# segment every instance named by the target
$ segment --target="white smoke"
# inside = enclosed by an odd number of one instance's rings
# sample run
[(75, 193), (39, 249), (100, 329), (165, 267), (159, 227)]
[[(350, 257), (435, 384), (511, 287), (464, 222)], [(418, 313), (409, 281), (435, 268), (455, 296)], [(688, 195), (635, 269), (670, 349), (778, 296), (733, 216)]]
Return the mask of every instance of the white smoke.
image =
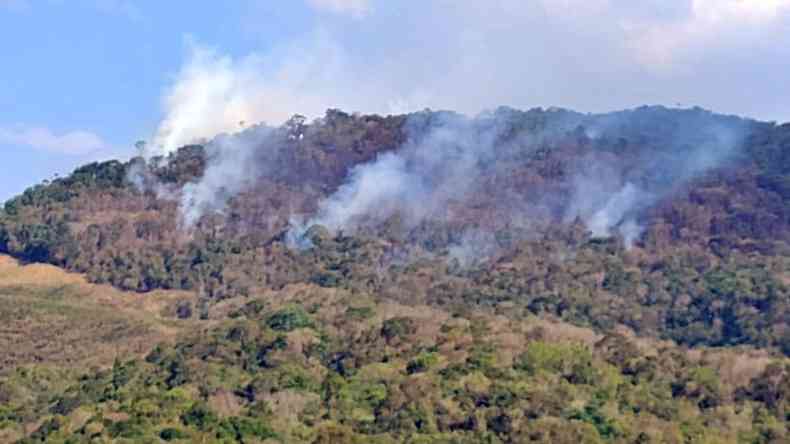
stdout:
[(630, 210), (634, 209), (640, 202), (644, 202), (646, 198), (641, 191), (636, 188), (633, 184), (627, 183), (624, 187), (609, 197), (604, 203), (602, 207), (596, 210), (593, 214), (586, 218), (588, 227), (592, 232), (593, 236), (598, 237), (606, 237), (611, 235), (611, 229), (624, 220)]
[[(628, 172), (614, 168), (606, 158), (600, 159), (593, 156), (580, 160), (580, 170), (573, 177), (573, 194), (564, 218), (567, 223), (580, 217), (595, 238), (609, 237), (619, 233), (629, 248), (637, 241), (645, 229), (639, 222), (640, 213), (684, 184), (736, 158), (739, 152), (746, 127), (742, 121), (732, 121), (728, 124), (721, 121), (713, 122), (711, 114), (700, 110), (687, 110), (685, 116), (679, 118), (681, 123), (667, 134), (667, 139), (661, 142), (663, 150), (655, 152), (642, 148), (644, 152), (633, 167), (649, 185), (638, 185), (625, 178)], [(605, 116), (584, 132), (589, 136), (593, 135), (597, 141), (608, 136), (614, 138), (622, 135), (618, 132), (640, 121), (647, 121), (651, 125), (659, 125), (665, 117), (663, 109), (645, 110), (647, 118), (635, 116), (633, 111)]]
[(465, 268), (471, 266), (480, 260), (488, 258), (495, 254), (498, 248), (498, 244), (493, 233), (487, 231), (476, 229), (471, 229), (463, 232), (460, 238), (449, 246), (447, 255), (449, 260), (456, 263), (461, 267)]
[(182, 222), (186, 228), (194, 226), (204, 214), (211, 212), (222, 213), (230, 199), (245, 189), (249, 189), (257, 178), (268, 173), (267, 163), (260, 160), (260, 156), (273, 155), (280, 145), (271, 142), (274, 129), (264, 126), (257, 126), (234, 136), (224, 135), (216, 138), (206, 145), (207, 164), (203, 175), (198, 181), (186, 184), (181, 191), (180, 203)]
[[(486, 181), (515, 174), (511, 168), (528, 160), (537, 147), (559, 145), (582, 120), (587, 123), (598, 138), (589, 155), (579, 160), (576, 169), (571, 168), (566, 180), (573, 192), (566, 206), (559, 195), (545, 196), (549, 208), (564, 205), (566, 223), (580, 217), (594, 237), (608, 237), (619, 234), (628, 248), (637, 241), (645, 229), (639, 220), (645, 210), (689, 181), (736, 158), (746, 126), (743, 120), (718, 117), (699, 109), (673, 111), (663, 108), (645, 108), (640, 110), (586, 117), (574, 113), (558, 114), (542, 129), (513, 132), (525, 116), (514, 116), (505, 110), (471, 119), (450, 113), (417, 114), (410, 117), (408, 127), (412, 128), (410, 141), (395, 152), (387, 153), (372, 162), (354, 167), (345, 184), (319, 204), (318, 214), (306, 222), (294, 224), (290, 239), (297, 239), (312, 225), (323, 225), (331, 231), (353, 232), (364, 226), (374, 226), (397, 214), (403, 228), (408, 230), (428, 220), (449, 221), (455, 202), (466, 208), (475, 206), (475, 194), (482, 190)], [(522, 197), (509, 188), (488, 188), (484, 193), (488, 212), (494, 211), (495, 223), (513, 227), (526, 217), (539, 217), (543, 209), (533, 205), (522, 208)], [(643, 131), (653, 131), (661, 126), (651, 142), (656, 146), (639, 146), (637, 158), (625, 152), (618, 154), (607, 153), (624, 137), (639, 138)], [(454, 250), (461, 256), (469, 242), (460, 242)]]
[[(315, 9), (339, 13), (315, 16), (315, 26), (293, 41), (275, 42), (274, 49), (237, 56), (192, 44), (188, 58), (163, 100), (165, 117), (150, 148), (157, 154), (224, 132), (236, 132), (243, 126), (263, 121), (276, 125), (297, 113), (317, 118), (329, 107), (368, 113), (406, 112), (428, 107), (472, 114), (504, 104), (519, 106), (556, 105), (590, 111), (620, 109), (648, 103), (691, 103), (722, 111), (776, 118), (790, 116), (789, 101), (777, 99), (775, 85), (783, 83), (790, 52), (789, 34), (783, 32), (790, 20), (790, 0), (677, 0), (637, 2), (621, 0), (577, 0), (524, 2), (519, 0), (462, 0), (451, 2), (406, 0), (394, 3), (359, 0), (308, 0)], [(722, 79), (721, 66), (740, 66)], [(604, 64), (592, 54), (607, 58)], [(359, 19), (349, 23), (348, 15)]]
[(388, 153), (383, 155), (375, 162), (354, 168), (347, 183), (328, 199), (322, 203), (317, 217), (311, 223), (323, 225), (334, 231), (342, 229), (353, 229), (357, 220), (361, 217), (376, 213), (386, 217), (411, 202), (420, 202), (427, 197), (427, 191), (422, 184), (422, 178), (415, 172), (408, 169), (406, 159), (396, 154)]
[(644, 229), (634, 219), (638, 211), (654, 203), (653, 196), (629, 182), (621, 183), (620, 172), (606, 163), (597, 161), (592, 158), (586, 158), (579, 163), (583, 165), (582, 171), (573, 178), (573, 195), (565, 216), (565, 221), (570, 222), (577, 218), (581, 218), (594, 238), (604, 238), (612, 236), (618, 230), (626, 239), (626, 243), (629, 247)]
[(623, 238), (624, 244), (627, 249), (631, 248), (639, 238), (644, 230), (644, 227), (638, 224), (634, 219), (628, 219), (622, 222), (618, 228), (620, 234)]
[[(495, 174), (486, 170), (486, 166), (494, 157), (494, 143), (503, 130), (495, 125), (487, 128), (479, 126), (481, 120), (471, 120), (460, 115), (440, 113), (434, 116), (433, 126), (423, 134), (424, 129), (414, 129), (412, 140), (395, 152), (382, 154), (375, 161), (354, 167), (344, 185), (320, 204), (318, 214), (303, 224), (295, 224), (292, 238), (296, 238), (312, 225), (322, 225), (333, 231), (354, 231), (362, 225), (374, 225), (396, 215), (400, 217), (403, 228), (408, 229), (428, 219), (446, 219), (451, 203), (456, 200), (462, 201), (469, 198), (469, 192), (480, 186), (479, 181), (483, 174)], [(418, 114), (410, 118), (410, 124), (418, 127), (425, 114)]]
[(165, 117), (158, 127), (153, 142), (147, 150), (148, 155), (167, 154), (184, 145), (207, 141), (222, 133), (234, 133), (261, 122), (278, 125), (297, 113), (313, 117), (320, 116), (329, 106), (340, 107), (347, 104), (328, 90), (326, 96), (320, 85), (330, 85), (339, 80), (338, 74), (342, 56), (327, 38), (318, 33), (310, 41), (310, 50), (303, 50), (298, 44), (286, 49), (299, 57), (277, 60), (271, 56), (252, 54), (239, 58), (224, 55), (214, 49), (194, 43), (189, 44), (189, 58), (163, 100)]

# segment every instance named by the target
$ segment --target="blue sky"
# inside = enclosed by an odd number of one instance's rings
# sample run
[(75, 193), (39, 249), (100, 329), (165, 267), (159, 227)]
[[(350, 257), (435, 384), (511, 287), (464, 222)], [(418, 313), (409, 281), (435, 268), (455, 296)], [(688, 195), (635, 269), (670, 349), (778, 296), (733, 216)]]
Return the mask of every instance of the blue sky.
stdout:
[[(0, 1), (0, 51), (6, 55), (0, 71), (0, 201), (55, 173), (68, 173), (74, 166), (95, 158), (128, 155), (135, 140), (148, 138), (163, 115), (159, 100), (187, 55), (187, 42), (191, 38), (221, 43), (224, 52), (242, 54), (252, 50), (265, 50), (275, 40), (304, 31), (300, 27), (310, 26), (309, 9), (296, 2), (282, 2), (276, 9), (260, 2), (200, 2), (208, 6), (193, 7), (194, 1), (133, 1), (67, 0)], [(101, 138), (96, 150), (78, 148), (64, 140), (48, 140), (45, 130), (55, 139), (60, 139), (74, 131), (87, 131)], [(263, 27), (249, 19), (262, 20)], [(3, 137), (3, 130), (14, 134)]]
[(144, 138), (157, 150), (168, 151), (181, 144), (237, 129), (241, 121), (278, 123), (296, 112), (315, 117), (331, 106), (354, 111), (389, 113), (432, 107), (475, 113), (494, 106), (564, 106), (586, 111), (604, 111), (646, 104), (698, 105), (718, 111), (780, 121), (790, 120), (790, 88), (785, 76), (790, 70), (790, 0), (648, 0), (637, 3), (630, 0), (488, 0), (401, 0), (241, 0), (230, 2), (99, 0), (0, 0), (0, 51), (5, 55), (0, 74), (0, 201), (20, 192), (28, 186), (90, 160), (131, 154), (134, 141)]

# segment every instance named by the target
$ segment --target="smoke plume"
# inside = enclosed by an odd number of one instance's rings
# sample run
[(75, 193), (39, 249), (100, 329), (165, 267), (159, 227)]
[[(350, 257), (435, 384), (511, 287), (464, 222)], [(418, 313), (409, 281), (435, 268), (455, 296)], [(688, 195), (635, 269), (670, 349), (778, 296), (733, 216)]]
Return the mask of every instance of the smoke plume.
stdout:
[[(427, 112), (412, 114), (407, 121), (408, 142), (398, 150), (380, 155), (375, 161), (353, 167), (347, 180), (336, 192), (320, 203), (317, 214), (305, 223), (296, 225), (297, 234), (313, 225), (322, 225), (333, 231), (353, 232), (364, 226), (376, 226), (397, 215), (402, 230), (408, 231), (425, 221), (446, 221), (451, 218), (454, 208), (465, 206), (478, 197), (487, 180), (508, 173), (499, 163), (518, 152), (518, 156), (526, 156), (535, 146), (536, 137), (525, 132), (517, 134), (509, 118), (509, 110), (502, 109), (497, 113), (490, 113), (471, 119), (462, 115), (446, 112), (433, 113)], [(492, 202), (509, 206), (511, 217), (516, 218), (517, 202), (507, 203), (505, 197), (507, 190), (501, 189)], [(507, 135), (508, 141), (500, 140)]]
[(262, 124), (235, 135), (220, 135), (206, 145), (207, 165), (203, 176), (199, 181), (186, 184), (181, 191), (180, 204), (183, 224), (187, 227), (193, 227), (205, 213), (223, 211), (229, 199), (241, 192), (254, 186), (256, 179), (270, 173), (270, 163), (266, 161), (274, 156), (279, 145), (274, 142), (276, 130)]
[[(641, 212), (690, 181), (737, 158), (749, 123), (736, 118), (719, 117), (699, 109), (680, 112), (680, 117), (668, 118), (668, 110), (661, 108), (644, 108), (640, 110), (608, 114), (590, 122), (586, 134), (597, 142), (627, 137), (638, 140), (641, 132), (661, 127), (660, 137), (652, 141), (654, 149), (641, 150), (638, 156), (628, 161), (627, 145), (620, 154), (620, 159), (589, 157), (582, 159), (573, 180), (573, 194), (564, 219), (567, 223), (575, 218), (581, 218), (595, 237), (608, 237), (619, 232), (627, 247), (631, 246), (645, 229), (639, 222)], [(671, 127), (661, 128), (668, 123)]]
[(169, 153), (184, 145), (205, 142), (222, 133), (230, 134), (242, 131), (249, 125), (263, 123), (279, 125), (296, 113), (318, 116), (330, 107), (343, 107), (349, 105), (340, 95), (333, 93), (336, 89), (333, 85), (341, 82), (343, 56), (331, 39), (318, 32), (302, 42), (295, 42), (280, 51), (301, 55), (297, 57), (281, 59), (273, 55), (253, 53), (237, 58), (222, 54), (215, 49), (190, 42), (188, 60), (163, 99), (165, 117), (158, 127), (152, 143), (147, 150), (149, 156)]
[[(496, 235), (502, 231), (527, 237), (552, 223), (582, 221), (593, 237), (621, 236), (627, 248), (638, 241), (644, 229), (646, 210), (699, 176), (737, 159), (749, 121), (718, 115), (699, 109), (672, 110), (661, 107), (644, 107), (635, 110), (595, 115), (582, 114), (559, 109), (520, 111), (504, 107), (472, 118), (452, 112), (423, 111), (406, 116), (400, 129), (406, 137), (403, 145), (382, 151), (370, 162), (349, 164), (344, 179), (314, 195), (314, 212), (304, 217), (292, 213), (287, 240), (293, 247), (306, 248), (312, 244), (305, 234), (314, 226), (323, 226), (332, 233), (376, 233), (441, 249), (462, 264), (491, 254), (497, 247)], [(233, 196), (286, 178), (297, 194), (316, 179), (305, 177), (298, 156), (321, 158), (345, 147), (315, 145), (314, 135), (333, 129), (334, 122), (319, 119), (308, 125), (300, 117), (279, 128), (260, 125), (235, 134), (218, 136), (206, 144), (207, 164), (202, 178), (185, 186), (179, 193), (184, 226), (193, 227), (205, 213), (222, 213)]]
[[(513, 0), (405, 1), (392, 3), (373, 0), (307, 0), (316, 12), (306, 28), (287, 41), (275, 41), (274, 46), (244, 54), (227, 53), (215, 48), (191, 43), (185, 62), (162, 101), (165, 116), (149, 149), (170, 152), (182, 145), (212, 138), (218, 133), (240, 131), (240, 122), (279, 124), (297, 112), (313, 119), (329, 108), (384, 114), (416, 111), (423, 108), (450, 109), (471, 115), (506, 103), (516, 106), (555, 105), (595, 112), (626, 108), (648, 103), (692, 103), (719, 110), (774, 119), (790, 116), (790, 112), (775, 85), (782, 85), (790, 56), (786, 30), (790, 14), (790, 0), (677, 0), (634, 2), (619, 0), (544, 0), (527, 2)], [(722, 77), (722, 67), (738, 67)], [(606, 63), (596, 58), (592, 54), (605, 54)]]
[[(384, 154), (373, 162), (354, 167), (345, 184), (320, 204), (317, 215), (294, 228), (293, 239), (312, 225), (322, 225), (333, 231), (353, 232), (364, 226), (375, 226), (394, 216), (399, 218), (402, 227), (409, 231), (425, 221), (449, 222), (458, 208), (486, 207), (487, 219), (494, 219), (488, 230), (515, 225), (527, 226), (529, 220), (545, 220), (545, 209), (524, 199), (529, 190), (497, 185), (491, 188), (490, 181), (510, 177), (515, 178), (530, 165), (538, 148), (558, 149), (583, 127), (587, 126), (589, 153), (574, 162), (558, 181), (572, 193), (566, 202), (561, 194), (543, 196), (547, 208), (563, 211), (565, 223), (580, 218), (595, 238), (620, 234), (629, 248), (644, 231), (640, 219), (646, 209), (684, 184), (736, 158), (746, 126), (744, 121), (719, 117), (702, 110), (672, 111), (662, 108), (644, 108), (636, 111), (591, 116), (559, 111), (542, 128), (518, 129), (518, 121), (524, 117), (504, 109), (472, 119), (451, 113), (415, 114), (409, 120), (410, 141), (396, 152)], [(636, 145), (650, 132), (649, 141), (656, 145), (645, 148)], [(456, 232), (455, 244), (462, 245), (465, 236)], [(622, 149), (622, 153), (613, 154), (612, 149)], [(476, 244), (483, 237), (475, 235)]]

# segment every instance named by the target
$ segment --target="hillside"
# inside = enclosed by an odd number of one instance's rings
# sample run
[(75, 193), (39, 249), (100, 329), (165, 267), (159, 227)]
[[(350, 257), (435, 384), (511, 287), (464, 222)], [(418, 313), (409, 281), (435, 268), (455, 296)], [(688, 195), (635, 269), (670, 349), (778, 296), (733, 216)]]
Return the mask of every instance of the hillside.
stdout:
[[(148, 146), (145, 157), (85, 165), (69, 176), (35, 186), (6, 203), (0, 215), (0, 251), (24, 262), (50, 264), (80, 275), (51, 271), (69, 283), (34, 279), (0, 285), (1, 303), (31, 314), (11, 314), (16, 323), (0, 340), (19, 341), (16, 330), (56, 334), (40, 340), (51, 348), (35, 353), (37, 334), (21, 333), (31, 343), (5, 359), (0, 388), (0, 428), (8, 437), (83, 443), (92, 439), (250, 442), (785, 442), (790, 398), (790, 292), (790, 127), (692, 109), (643, 108), (607, 114), (584, 114), (558, 109), (520, 111), (505, 107), (473, 118), (430, 110), (403, 116), (350, 115), (334, 109), (312, 123), (297, 115), (280, 128), (260, 125), (161, 155)], [(30, 405), (14, 391), (37, 389), (31, 377), (43, 363), (60, 368), (104, 367), (69, 376)], [(82, 357), (87, 347), (119, 347), (112, 361)], [(25, 276), (15, 265), (3, 261), (2, 276)]]
[[(409, 306), (362, 297), (348, 290), (298, 284), (247, 299), (236, 298), (217, 304), (222, 320), (187, 326), (174, 321), (165, 301), (179, 301), (181, 295), (149, 295), (158, 299), (140, 304), (122, 300), (133, 296), (85, 286), (78, 277), (70, 277), (83, 291), (62, 291), (63, 287), (47, 287), (67, 278), (55, 271), (27, 267), (15, 270), (13, 283), (38, 281), (1, 294), (29, 295), (33, 288), (50, 288), (47, 294), (57, 293), (61, 305), (55, 307), (18, 297), (14, 306), (39, 315), (70, 316), (83, 341), (57, 333), (37, 341), (69, 345), (64, 351), (38, 350), (45, 359), (17, 360), (0, 379), (0, 439), (11, 441), (28, 435), (26, 442), (393, 442), (707, 442), (781, 442), (786, 436), (784, 417), (790, 393), (790, 364), (758, 350), (683, 349), (669, 342), (638, 339), (623, 331), (603, 333), (533, 317), (518, 321), (472, 309), (463, 317), (430, 306)], [(160, 316), (165, 321), (157, 339), (165, 341), (136, 358), (142, 340), (135, 332), (113, 325), (118, 321), (141, 328)], [(115, 344), (116, 350), (88, 356), (78, 359), (87, 347), (94, 353)], [(106, 311), (102, 304), (113, 304), (119, 311)], [(90, 319), (101, 319), (102, 325), (90, 325)], [(177, 340), (170, 340), (171, 333), (181, 331)], [(42, 270), (51, 278), (41, 283)]]
[(40, 264), (22, 265), (10, 257), (0, 255), (0, 347), (3, 351), (0, 365), (0, 443), (24, 436), (25, 427), (33, 427), (40, 423), (40, 411), (48, 408), (52, 394), (66, 389), (85, 373), (98, 368), (111, 368), (115, 360), (146, 356), (153, 344), (173, 342), (180, 333), (193, 327), (190, 322), (178, 320), (173, 307), (194, 297), (188, 293), (156, 291), (147, 297), (125, 294), (111, 287), (89, 284), (82, 276), (68, 273), (53, 266)]
[(194, 298), (189, 293), (157, 291), (145, 297), (125, 294), (108, 286), (100, 286), (87, 283), (82, 277), (48, 265), (21, 265), (7, 256), (0, 256), (0, 312), (3, 327), (0, 333), (0, 346), (5, 352), (0, 363), (0, 375), (6, 375), (19, 366), (42, 363), (46, 365), (80, 370), (94, 366), (108, 366), (117, 358), (148, 353), (149, 344), (173, 339), (186, 323), (178, 323), (174, 308), (181, 302)]

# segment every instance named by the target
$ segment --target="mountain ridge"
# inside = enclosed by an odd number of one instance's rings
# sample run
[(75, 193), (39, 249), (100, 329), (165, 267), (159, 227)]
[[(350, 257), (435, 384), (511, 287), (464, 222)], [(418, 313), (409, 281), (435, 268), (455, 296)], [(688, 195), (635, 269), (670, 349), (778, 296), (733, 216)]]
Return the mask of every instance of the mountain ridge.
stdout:
[[(627, 292), (618, 286), (647, 285), (651, 272), (682, 251), (700, 272), (727, 274), (728, 260), (750, 261), (749, 254), (763, 252), (775, 270), (790, 237), (786, 199), (790, 198), (788, 127), (713, 114), (701, 109), (675, 110), (659, 107), (642, 107), (634, 110), (589, 116), (559, 109), (519, 111), (504, 107), (473, 119), (449, 112), (426, 111), (407, 116), (353, 116), (334, 109), (310, 125), (298, 115), (280, 128), (254, 127), (234, 136), (220, 136), (208, 145), (187, 146), (167, 157), (91, 164), (66, 177), (31, 189), (6, 203), (0, 219), (0, 250), (24, 260), (48, 262), (88, 274), (93, 282), (107, 282), (127, 290), (147, 291), (156, 288), (198, 290), (208, 301), (303, 281), (397, 292), (396, 276), (387, 276), (386, 267), (398, 269), (420, 260), (432, 260), (446, 269), (440, 273), (453, 282), (452, 273), (489, 273), (488, 282), (501, 281), (506, 274), (495, 274), (496, 263), (519, 256), (519, 247), (556, 249), (559, 255), (573, 256), (586, 251), (601, 262), (623, 262), (600, 270), (610, 278), (590, 283), (593, 292)], [(617, 271), (636, 265), (643, 276), (628, 284), (628, 273)], [(308, 247), (315, 239), (326, 248), (293, 250), (295, 237)], [(723, 139), (706, 139), (724, 128), (736, 128)], [(572, 262), (554, 260), (552, 266), (566, 273)], [(439, 289), (420, 298), (447, 299)], [(537, 275), (567, 286), (546, 270)], [(331, 257), (350, 254), (349, 247), (364, 260)], [(777, 284), (786, 280), (785, 273), (770, 272)], [(462, 287), (473, 288), (480, 283), (468, 277)], [(346, 207), (361, 208), (357, 214), (342, 214)], [(518, 291), (536, 292), (532, 283)], [(664, 325), (676, 323), (665, 312)], [(723, 159), (709, 160), (711, 151)], [(295, 214), (310, 215), (296, 222)], [(411, 182), (423, 182), (413, 191)], [(602, 323), (587, 315), (587, 322)]]

